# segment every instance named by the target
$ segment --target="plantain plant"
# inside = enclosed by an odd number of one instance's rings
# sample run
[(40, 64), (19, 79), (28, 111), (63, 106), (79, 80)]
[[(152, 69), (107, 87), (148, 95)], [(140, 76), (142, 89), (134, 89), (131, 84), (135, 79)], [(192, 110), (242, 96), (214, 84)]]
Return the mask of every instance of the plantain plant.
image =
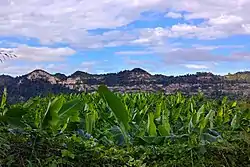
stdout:
[(123, 147), (124, 143), (128, 151), (134, 147), (141, 146), (149, 148), (160, 147), (178, 146), (187, 148), (192, 158), (195, 152), (200, 155), (204, 155), (210, 145), (216, 144), (227, 143), (231, 140), (238, 140), (239, 136), (244, 139), (245, 143), (249, 142), (250, 122), (250, 115), (249, 108), (240, 106), (240, 102), (231, 101), (226, 98), (220, 101), (207, 99), (201, 94), (190, 97), (186, 97), (180, 93), (173, 95), (166, 95), (162, 93), (128, 93), (122, 94), (111, 92), (106, 86), (101, 85), (96, 93), (90, 94), (83, 93), (79, 94), (61, 95), (54, 95), (44, 98), (37, 97), (23, 103), (12, 105), (7, 105), (7, 89), (3, 90), (0, 106), (0, 121), (1, 127), (15, 127), (25, 129), (32, 141), (32, 156), (28, 158), (31, 160), (37, 146), (39, 142), (48, 141), (58, 141), (64, 149), (61, 150), (62, 156), (73, 159), (77, 157), (76, 148), (84, 148), (88, 147), (93, 148), (99, 144), (105, 146), (117, 148), (116, 144)]

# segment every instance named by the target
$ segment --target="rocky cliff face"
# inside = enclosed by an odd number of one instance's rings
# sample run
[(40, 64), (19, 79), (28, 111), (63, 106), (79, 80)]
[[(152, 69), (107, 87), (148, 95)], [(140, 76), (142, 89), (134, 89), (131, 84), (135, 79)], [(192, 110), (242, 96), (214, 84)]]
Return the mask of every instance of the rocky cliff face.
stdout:
[(152, 75), (140, 68), (134, 68), (136, 69), (122, 71), (117, 73), (103, 74), (99, 75), (89, 74), (85, 72), (78, 71), (69, 76), (58, 73), (53, 75), (41, 70), (36, 70), (28, 74), (14, 78), (13, 77), (4, 75), (0, 76), (0, 92), (5, 87), (7, 87), (9, 96), (9, 102), (15, 102), (24, 101), (35, 96), (44, 96), (50, 93), (63, 93), (87, 91), (95, 91), (100, 84), (105, 84), (112, 90), (122, 92), (147, 91), (163, 91), (167, 93), (173, 93), (177, 91), (181, 91), (185, 94), (194, 94), (201, 90), (208, 96), (215, 97), (222, 95), (229, 95), (237, 97), (250, 96), (250, 79), (250, 73), (248, 72), (232, 74), (225, 76), (220, 76), (209, 73), (199, 73), (175, 77), (171, 76), (157, 75)]
[(46, 81), (52, 84), (57, 84), (62, 80), (58, 78), (57, 77), (50, 74), (42, 70), (36, 70), (24, 76), (25, 77), (31, 81), (42, 80)]

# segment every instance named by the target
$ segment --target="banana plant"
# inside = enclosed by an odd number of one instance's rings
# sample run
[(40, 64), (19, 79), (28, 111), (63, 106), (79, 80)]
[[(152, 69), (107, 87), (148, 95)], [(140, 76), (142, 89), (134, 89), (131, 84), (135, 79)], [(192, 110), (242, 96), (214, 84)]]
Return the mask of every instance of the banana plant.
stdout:
[(120, 98), (119, 98), (106, 87), (107, 86), (102, 85), (98, 87), (98, 92), (100, 95), (107, 103), (115, 117), (119, 125), (121, 131), (125, 140), (126, 144), (129, 144), (129, 138), (128, 134), (129, 128), (129, 113), (128, 111), (122, 102)]
[(22, 118), (27, 112), (27, 110), (25, 108), (21, 107), (8, 107), (7, 104), (7, 88), (4, 88), (4, 90), (2, 96), (0, 108), (0, 123), (7, 124), (14, 127), (18, 128), (22, 128), (26, 126), (25, 125), (23, 121), (22, 123)]
[(86, 130), (88, 134), (92, 134), (93, 129), (95, 129), (96, 122), (98, 119), (98, 115), (97, 111), (93, 108), (93, 105), (89, 105), (89, 108), (90, 112), (86, 113), (85, 120), (85, 124)]
[(39, 128), (42, 129), (50, 129), (55, 134), (57, 134), (58, 130), (61, 134), (65, 130), (70, 122), (80, 122), (79, 111), (83, 109), (83, 105), (81, 104), (80, 100), (77, 99), (66, 102), (65, 101), (64, 97), (60, 96), (61, 97), (56, 97), (52, 102), (50, 101), (44, 114), (41, 119), (41, 120)]

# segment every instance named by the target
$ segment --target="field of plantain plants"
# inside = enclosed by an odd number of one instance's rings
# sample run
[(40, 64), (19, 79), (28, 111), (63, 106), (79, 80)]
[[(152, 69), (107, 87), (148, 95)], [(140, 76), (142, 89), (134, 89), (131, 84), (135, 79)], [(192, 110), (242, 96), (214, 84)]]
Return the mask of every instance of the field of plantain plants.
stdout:
[(89, 167), (108, 166), (117, 166), (154, 167), (174, 166), (179, 167), (183, 166), (198, 167), (208, 166), (229, 167), (250, 167), (250, 106), (247, 101), (230, 101), (226, 97), (222, 100), (210, 99), (205, 98), (201, 93), (191, 97), (186, 97), (179, 93), (172, 95), (166, 95), (162, 93), (127, 93), (123, 94), (113, 93), (104, 86), (99, 86), (97, 93), (88, 93), (61, 95), (51, 95), (45, 98), (35, 97), (24, 103), (12, 105), (7, 105), (7, 90), (2, 94), (0, 108), (0, 166), (42, 166), (85, 166)]

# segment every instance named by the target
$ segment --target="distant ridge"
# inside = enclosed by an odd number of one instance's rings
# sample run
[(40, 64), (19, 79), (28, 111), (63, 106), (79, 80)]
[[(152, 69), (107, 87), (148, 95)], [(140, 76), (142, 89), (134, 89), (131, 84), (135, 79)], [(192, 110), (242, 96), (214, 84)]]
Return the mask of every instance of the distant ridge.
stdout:
[[(104, 75), (118, 74), (127, 73), (140, 73), (142, 74), (153, 75), (151, 74), (145, 70), (140, 68), (134, 68), (130, 70), (126, 70), (120, 71), (116, 73), (112, 73), (96, 74), (89, 73), (82, 71), (77, 71), (71, 74), (72, 75), (67, 75), (60, 73), (51, 74), (48, 72), (44, 70), (40, 69), (36, 69), (26, 74), (21, 75), (21, 77), (33, 74), (34, 73), (40, 73), (49, 74), (49, 75), (64, 79), (66, 78), (73, 77), (86, 76), (101, 75), (99, 76)], [(209, 75), (220, 76), (237, 75), (245, 74), (250, 75), (250, 71), (241, 71), (231, 74), (221, 75), (217, 75), (210, 72), (198, 72), (190, 74), (188, 73), (184, 75), (175, 76), (171, 75), (168, 76), (175, 77), (179, 77), (191, 75)], [(153, 76), (161, 76), (166, 77), (166, 75), (160, 74), (156, 74)], [(12, 77), (12, 76), (4, 74), (1, 75), (2, 76), (8, 76)]]
[(139, 91), (154, 92), (159, 91), (167, 93), (175, 93), (176, 91), (180, 91), (188, 95), (196, 94), (200, 90), (204, 92), (204, 94), (210, 97), (218, 97), (227, 95), (233, 98), (239, 98), (250, 97), (250, 71), (243, 72), (239, 72), (222, 76), (213, 74), (209, 72), (198, 72), (195, 74), (190, 74), (179, 76), (167, 76), (160, 74), (153, 75), (140, 68), (135, 68), (131, 70), (124, 70), (116, 73), (98, 74), (90, 74), (86, 72), (77, 71), (70, 75), (67, 75), (59, 73), (51, 74), (41, 69), (35, 70), (27, 74), (17, 77), (13, 77), (6, 75), (0, 75), (0, 95), (4, 87), (7, 87), (8, 91), (8, 101), (12, 103), (28, 100), (30, 98), (36, 96), (44, 96), (50, 93), (56, 93), (89, 92), (95, 91), (100, 84), (106, 84), (111, 90), (121, 92), (132, 92)]

